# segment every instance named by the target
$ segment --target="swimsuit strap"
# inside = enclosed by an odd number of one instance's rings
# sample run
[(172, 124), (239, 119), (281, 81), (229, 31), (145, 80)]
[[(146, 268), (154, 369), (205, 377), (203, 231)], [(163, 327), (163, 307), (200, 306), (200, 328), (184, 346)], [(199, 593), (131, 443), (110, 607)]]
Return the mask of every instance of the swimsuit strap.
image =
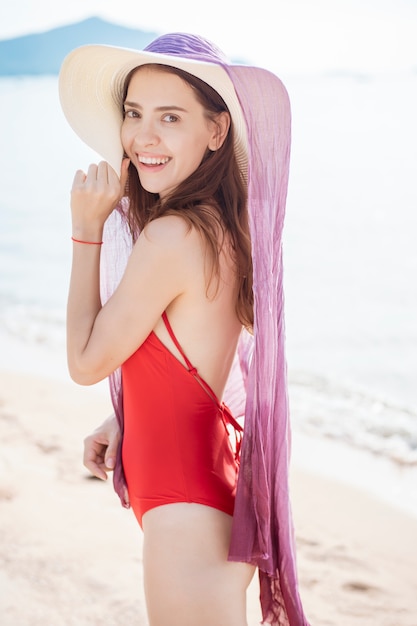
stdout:
[(236, 445), (236, 457), (239, 456), (241, 440), (241, 435), (243, 431), (242, 427), (232, 415), (229, 408), (224, 403), (220, 403), (215, 393), (204, 379), (199, 375), (197, 370), (191, 363), (185, 354), (174, 333), (167, 316), (165, 311), (161, 314), (166, 328), (173, 342), (183, 358), (187, 366), (189, 372), (193, 375), (213, 401), (218, 407), (222, 414), (223, 421), (231, 425), (235, 429)]
[(219, 408), (221, 408), (221, 405), (215, 393), (208, 384), (199, 374), (197, 368), (194, 367), (185, 354), (174, 333), (167, 316), (165, 310), (162, 314), (162, 318), (169, 334), (175, 345), (179, 351), (185, 362), (188, 370), (198, 381)]
[(162, 314), (162, 318), (164, 322), (166, 328), (169, 334), (175, 345), (179, 351), (185, 362), (189, 371), (191, 372), (195, 369), (185, 354), (174, 333), (171, 326), (166, 313), (165, 310)]

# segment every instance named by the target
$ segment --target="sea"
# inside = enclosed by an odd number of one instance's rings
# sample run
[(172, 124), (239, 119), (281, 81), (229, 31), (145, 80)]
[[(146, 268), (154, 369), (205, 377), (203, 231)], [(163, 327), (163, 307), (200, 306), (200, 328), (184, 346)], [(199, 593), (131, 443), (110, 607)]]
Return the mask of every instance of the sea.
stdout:
[[(375, 74), (325, 73), (284, 76), (292, 105), (292, 158), (284, 238), (286, 339), (294, 463), (365, 490), (417, 516), (417, 113), (417, 70)], [(70, 130), (60, 109), (56, 77), (0, 78), (0, 368), (68, 380), (65, 358), (65, 312), (71, 255), (69, 197), (74, 172), (99, 158)]]

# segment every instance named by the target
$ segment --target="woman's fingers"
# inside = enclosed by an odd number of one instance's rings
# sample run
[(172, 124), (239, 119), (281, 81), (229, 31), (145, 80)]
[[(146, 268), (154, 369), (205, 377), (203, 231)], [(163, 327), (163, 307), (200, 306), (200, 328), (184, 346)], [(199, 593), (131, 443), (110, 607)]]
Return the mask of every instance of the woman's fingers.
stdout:
[(128, 158), (124, 158), (122, 162), (121, 173), (120, 178), (120, 182), (121, 198), (125, 193), (126, 187), (128, 179), (129, 171), (130, 159)]
[(77, 170), (73, 183), (73, 189), (75, 187), (98, 191), (101, 193), (107, 193), (113, 197), (121, 198), (124, 194), (124, 190), (127, 182), (130, 159), (124, 158), (122, 164), (120, 178), (111, 166), (107, 162), (102, 161), (97, 164), (90, 164), (86, 173), (81, 170)]
[(99, 167), (98, 165), (93, 163), (89, 165), (88, 169), (87, 178), (86, 182), (94, 183), (97, 179), (97, 174)]
[(110, 172), (113, 169), (105, 161), (101, 161), (96, 168), (96, 172), (95, 174), (97, 182), (105, 186), (108, 185), (112, 185), (110, 178)]
[(104, 459), (106, 468), (109, 471), (114, 469), (116, 462), (117, 451), (118, 449), (120, 437), (120, 430), (116, 419), (111, 424), (111, 426), (108, 430), (108, 443)]
[(86, 468), (95, 476), (103, 480), (107, 480), (107, 470), (105, 462), (105, 455), (107, 447), (106, 438), (94, 433), (84, 439), (84, 452), (83, 461)]
[(121, 183), (117, 175), (114, 171), (106, 162), (102, 161), (98, 165), (92, 164), (89, 166), (86, 174), (80, 170), (76, 172), (73, 183), (71, 195), (71, 206), (74, 222), (78, 229), (88, 228), (92, 225), (98, 225), (102, 226), (107, 218), (119, 201), (123, 194), (125, 183)]
[(107, 480), (107, 472), (113, 470), (116, 463), (116, 458), (120, 437), (120, 431), (116, 416), (110, 416), (98, 429), (84, 439), (84, 454), (83, 461), (86, 468), (95, 476), (104, 480)]
[(85, 172), (81, 170), (77, 170), (74, 176), (73, 183), (73, 188), (81, 185), (84, 184), (85, 180), (86, 180), (86, 176)]

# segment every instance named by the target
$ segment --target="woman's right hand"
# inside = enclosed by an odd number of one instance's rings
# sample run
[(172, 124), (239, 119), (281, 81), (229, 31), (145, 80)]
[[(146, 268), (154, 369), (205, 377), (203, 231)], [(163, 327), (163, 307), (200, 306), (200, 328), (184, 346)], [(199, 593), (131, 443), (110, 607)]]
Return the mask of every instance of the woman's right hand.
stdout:
[(125, 158), (122, 163), (120, 178), (109, 164), (103, 161), (98, 164), (91, 164), (86, 173), (81, 170), (76, 171), (71, 192), (71, 205), (73, 228), (73, 236), (81, 239), (93, 237), (101, 232), (107, 218), (124, 195), (128, 176), (129, 159)]
[(108, 418), (90, 435), (85, 438), (84, 443), (84, 454), (83, 461), (86, 468), (95, 476), (103, 480), (107, 480), (107, 473), (114, 469), (116, 462), (116, 457), (120, 436), (120, 430), (118, 422), (114, 414)]

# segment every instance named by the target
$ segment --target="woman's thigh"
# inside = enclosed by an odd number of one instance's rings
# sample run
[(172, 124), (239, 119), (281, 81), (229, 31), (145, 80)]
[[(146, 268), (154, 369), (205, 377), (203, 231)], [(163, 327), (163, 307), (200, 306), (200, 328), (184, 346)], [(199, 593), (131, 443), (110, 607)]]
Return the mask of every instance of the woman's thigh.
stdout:
[(143, 519), (144, 541), (144, 583), (150, 626), (246, 626), (246, 590), (253, 576), (254, 568), (248, 564), (227, 562), (227, 558), (230, 539), (232, 518), (216, 509), (196, 504), (179, 503), (161, 506), (147, 512)]

